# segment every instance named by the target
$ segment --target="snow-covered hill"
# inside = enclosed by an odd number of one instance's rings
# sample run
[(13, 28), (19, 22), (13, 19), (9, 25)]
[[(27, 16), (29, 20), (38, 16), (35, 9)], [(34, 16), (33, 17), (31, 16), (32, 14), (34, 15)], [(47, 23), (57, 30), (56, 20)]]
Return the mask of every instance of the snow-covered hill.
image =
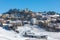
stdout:
[(49, 34), (51, 33), (45, 31), (46, 30), (40, 29), (43, 31), (44, 31), (46, 32), (41, 32), (39, 28), (38, 30), (38, 26), (34, 25), (34, 26), (29, 25), (25, 25), (21, 27), (18, 27), (17, 31), (18, 29), (19, 33), (17, 33), (12, 30), (8, 31), (10, 30), (6, 30), (1, 27), (0, 28), (0, 40), (28, 40), (26, 39), (31, 40), (41, 40), (39, 39), (35, 39), (27, 37), (23, 37), (24, 32), (30, 31), (31, 32), (35, 34), (36, 35), (47, 35), (47, 40), (58, 40), (56, 37), (56, 39), (50, 35), (53, 35), (53, 33)]

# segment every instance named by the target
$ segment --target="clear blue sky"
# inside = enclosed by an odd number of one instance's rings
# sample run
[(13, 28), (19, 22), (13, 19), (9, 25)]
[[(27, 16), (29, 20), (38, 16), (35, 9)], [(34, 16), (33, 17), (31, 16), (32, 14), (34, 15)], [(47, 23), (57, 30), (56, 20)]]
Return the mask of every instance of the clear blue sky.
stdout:
[(53, 11), (55, 11), (60, 13), (60, 0), (0, 0), (0, 13), (2, 13), (7, 11), (12, 8), (12, 9), (16, 8), (19, 9), (23, 9), (28, 8), (33, 11), (37, 12), (38, 11), (50, 11), (48, 10)]

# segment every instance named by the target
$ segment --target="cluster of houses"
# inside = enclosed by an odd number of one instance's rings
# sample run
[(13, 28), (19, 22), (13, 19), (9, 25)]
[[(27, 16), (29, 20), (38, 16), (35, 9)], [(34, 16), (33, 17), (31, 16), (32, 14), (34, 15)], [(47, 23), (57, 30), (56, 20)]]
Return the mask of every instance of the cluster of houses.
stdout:
[(14, 30), (18, 27), (24, 26), (26, 24), (34, 25), (38, 25), (39, 27), (44, 28), (49, 31), (55, 31), (53, 32), (58, 31), (60, 31), (60, 24), (59, 26), (60, 22), (60, 15), (59, 14), (49, 15), (45, 12), (33, 12), (27, 9), (23, 10), (21, 10), (21, 11), (17, 13), (18, 12), (10, 13), (5, 13), (0, 15), (0, 26), (2, 27), (7, 26), (9, 28)]

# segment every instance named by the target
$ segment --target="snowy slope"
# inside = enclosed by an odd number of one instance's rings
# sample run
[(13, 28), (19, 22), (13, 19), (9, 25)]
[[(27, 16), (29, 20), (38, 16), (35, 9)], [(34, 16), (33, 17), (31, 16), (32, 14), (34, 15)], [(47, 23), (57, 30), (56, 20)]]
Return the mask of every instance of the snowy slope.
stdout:
[[(0, 28), (0, 40), (6, 40), (4, 39), (9, 40), (23, 40), (25, 39), (24, 38), (19, 36), (18, 34), (13, 31), (8, 31), (2, 28)], [(22, 38), (23, 38), (23, 39), (22, 39)]]
[[(47, 35), (45, 32), (45, 34), (42, 32), (40, 32), (38, 28), (35, 28), (38, 26), (34, 25), (34, 26), (29, 25), (25, 25), (21, 27), (20, 28), (19, 26), (17, 30), (21, 33), (17, 33), (11, 30), (11, 31), (6, 30), (0, 27), (0, 40), (22, 40), (29, 39), (31, 38), (24, 37), (21, 35), (25, 34), (23, 33), (29, 30), (34, 33), (35, 33), (35, 35)], [(52, 39), (50, 35), (49, 37), (48, 35), (47, 40), (59, 40), (54, 38), (53, 37)]]

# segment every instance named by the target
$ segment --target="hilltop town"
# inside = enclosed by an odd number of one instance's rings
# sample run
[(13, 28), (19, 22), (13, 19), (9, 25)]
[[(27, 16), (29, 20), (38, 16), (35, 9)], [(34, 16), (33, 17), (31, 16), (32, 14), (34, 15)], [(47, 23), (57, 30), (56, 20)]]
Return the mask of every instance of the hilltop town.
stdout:
[(10, 9), (9, 11), (1, 14), (0, 17), (0, 25), (1, 27), (8, 26), (6, 27), (10, 30), (14, 30), (14, 31), (18, 28), (16, 27), (24, 26), (26, 24), (32, 25), (36, 25), (43, 29), (47, 31), (54, 32), (60, 32), (60, 24), (59, 26), (60, 22), (60, 14), (53, 11), (45, 12), (34, 12), (27, 9), (23, 10), (15, 9)]

